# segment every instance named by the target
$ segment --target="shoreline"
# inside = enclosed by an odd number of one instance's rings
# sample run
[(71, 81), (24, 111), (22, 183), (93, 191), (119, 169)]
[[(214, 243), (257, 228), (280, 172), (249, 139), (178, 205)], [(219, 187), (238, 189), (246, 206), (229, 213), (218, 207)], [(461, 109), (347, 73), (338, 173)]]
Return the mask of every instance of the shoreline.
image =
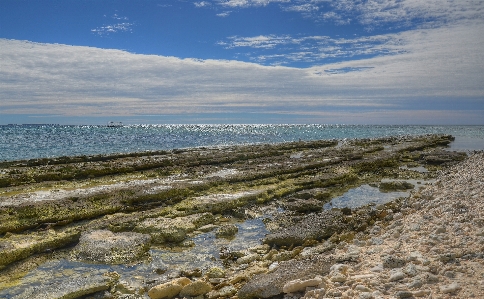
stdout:
[[(32, 287), (20, 279), (25, 272), (40, 273), (31, 263), (62, 262), (57, 267), (69, 266), (64, 270), (72, 274), (63, 279), (76, 280), (84, 287), (83, 295), (94, 294), (116, 298), (151, 298), (150, 291), (153, 287), (186, 283), (185, 287), (211, 289), (198, 295), (184, 293), (193, 298), (230, 298), (238, 293), (239, 298), (257, 298), (261, 295), (244, 295), (243, 288), (249, 288), (254, 276), (276, 274), (280, 265), (304, 263), (306, 258), (316, 258), (316, 265), (325, 268), (329, 261), (318, 260), (323, 252), (342, 250), (344, 243), (369, 230), (379, 221), (387, 221), (384, 211), (391, 210), (393, 215), (406, 208), (404, 199), (400, 199), (378, 206), (364, 205), (360, 208), (323, 210), (323, 206), (333, 198), (361, 185), (371, 183), (385, 192), (418, 188), (404, 184), (406, 180), (424, 181), (436, 177), (438, 171), (467, 158), (466, 154), (442, 151), (452, 138), (440, 135), (351, 140), (339, 145), (333, 141), (310, 141), (285, 143), (188, 149), (131, 157), (104, 157), (95, 161), (74, 161), (55, 164), (47, 163), (28, 166), (10, 165), (2, 170), (14, 173), (0, 190), (0, 207), (2, 211), (0, 244), (2, 272), (9, 279), (0, 281), (0, 294), (25, 298)], [(198, 236), (206, 235), (214, 238), (216, 244), (230, 244), (231, 240), (237, 240), (242, 222), (259, 218), (270, 232), (261, 243), (245, 250), (225, 251), (221, 248), (214, 248), (218, 265), (180, 271), (174, 265), (154, 266), (158, 257), (153, 249), (192, 251)], [(94, 269), (83, 269), (93, 277), (93, 281), (81, 281), (82, 271), (65, 261), (76, 261), (109, 265), (133, 264), (140, 269), (152, 266), (142, 281), (126, 277), (127, 273), (112, 271), (112, 265), (101, 272)], [(57, 291), (70, 292), (60, 279), (51, 282)], [(390, 190), (384, 190), (383, 180), (390, 178), (398, 182), (390, 185)], [(410, 169), (423, 165), (429, 172), (418, 172)], [(113, 256), (106, 256), (106, 250), (119, 252)], [(43, 289), (48, 299), (54, 290)], [(310, 230), (317, 222), (323, 230)], [(308, 265), (306, 276), (315, 271)], [(273, 296), (283, 296), (282, 288)], [(132, 250), (125, 251), (123, 246), (128, 246)], [(305, 275), (294, 274), (301, 279)]]

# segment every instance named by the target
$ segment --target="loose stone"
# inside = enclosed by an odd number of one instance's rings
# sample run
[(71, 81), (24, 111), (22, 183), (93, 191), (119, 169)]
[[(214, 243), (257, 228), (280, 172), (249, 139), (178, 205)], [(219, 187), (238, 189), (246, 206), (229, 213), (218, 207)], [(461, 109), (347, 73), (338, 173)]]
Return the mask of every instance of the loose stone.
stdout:
[(316, 278), (305, 280), (298, 279), (296, 280), (290, 281), (283, 286), (283, 292), (286, 293), (292, 293), (296, 292), (303, 291), (308, 287), (315, 287), (321, 284), (322, 283), (322, 279), (320, 277), (316, 277)]
[(184, 296), (195, 297), (201, 295), (203, 295), (211, 291), (212, 289), (211, 285), (206, 282), (201, 280), (197, 280), (197, 281), (191, 283), (184, 286), (181, 291), (180, 290), (179, 296), (186, 297)]
[(389, 281), (393, 282), (396, 281), (401, 280), (405, 278), (405, 274), (401, 271), (397, 271), (393, 273), (392, 273), (389, 279)]
[(362, 292), (372, 292), (370, 291), (372, 290), (367, 287), (363, 285), (357, 285), (355, 288), (355, 290)]
[(413, 293), (409, 291), (398, 291), (395, 293), (395, 297), (398, 298), (409, 298), (413, 296)]
[(443, 293), (452, 293), (457, 291), (461, 289), (461, 286), (455, 282), (449, 285), (446, 285), (440, 286), (440, 291)]
[(382, 259), (383, 267), (386, 268), (400, 268), (404, 266), (406, 262), (405, 261), (404, 259), (394, 256), (386, 256)]
[(159, 285), (152, 288), (148, 291), (148, 296), (152, 299), (165, 299), (172, 298), (179, 294), (183, 287), (191, 283), (190, 279), (184, 277)]

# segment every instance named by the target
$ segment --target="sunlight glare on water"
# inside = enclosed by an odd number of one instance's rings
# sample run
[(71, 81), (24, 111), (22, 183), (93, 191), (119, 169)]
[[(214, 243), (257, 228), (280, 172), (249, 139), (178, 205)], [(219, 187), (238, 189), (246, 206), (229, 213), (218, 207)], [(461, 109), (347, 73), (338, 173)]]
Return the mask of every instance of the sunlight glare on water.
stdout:
[(382, 126), (348, 125), (322, 125), (318, 124), (302, 125), (255, 125), (134, 125), (118, 127), (96, 126), (32, 125), (10, 125), (0, 126), (0, 161), (5, 161), (53, 157), (121, 153), (163, 150), (208, 146), (222, 146), (243, 144), (274, 143), (295, 141), (302, 140), (371, 138), (389, 136), (433, 134), (451, 134), (457, 138), (451, 148), (457, 150), (484, 150), (484, 126)]

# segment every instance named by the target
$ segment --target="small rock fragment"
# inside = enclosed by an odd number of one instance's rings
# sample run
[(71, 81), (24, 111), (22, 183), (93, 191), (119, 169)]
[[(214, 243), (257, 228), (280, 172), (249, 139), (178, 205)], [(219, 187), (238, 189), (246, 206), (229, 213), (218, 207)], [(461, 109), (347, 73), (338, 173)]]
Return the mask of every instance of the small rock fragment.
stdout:
[(219, 298), (229, 298), (237, 293), (237, 291), (234, 286), (229, 285), (227, 286), (225, 286), (218, 290), (214, 290), (209, 292), (206, 296), (210, 299)]
[(401, 298), (409, 298), (413, 296), (413, 293), (409, 291), (398, 291), (395, 293), (395, 297), (400, 299)]
[(197, 296), (206, 294), (212, 290), (212, 288), (210, 284), (202, 280), (198, 280), (196, 281), (191, 283), (183, 287), (179, 294), (179, 296), (184, 297), (188, 296), (189, 297), (195, 297)]
[(394, 282), (392, 281), (397, 281), (402, 279), (405, 278), (405, 274), (401, 271), (397, 271), (393, 273), (390, 276), (389, 281)]
[(308, 287), (314, 287), (319, 286), (322, 282), (322, 281), (321, 277), (316, 277), (312, 279), (304, 280), (298, 279), (287, 282), (283, 287), (283, 292), (286, 293), (291, 293), (303, 291)]
[(440, 291), (443, 293), (452, 293), (457, 291), (461, 289), (461, 286), (455, 282), (449, 285), (446, 285), (440, 286)]
[(224, 278), (226, 274), (224, 270), (218, 267), (214, 267), (208, 270), (207, 275), (209, 278)]
[(185, 277), (182, 277), (166, 283), (159, 285), (155, 286), (148, 291), (148, 296), (152, 299), (165, 299), (172, 298), (179, 294), (183, 287), (191, 283), (191, 280)]
[(382, 258), (383, 267), (386, 268), (400, 268), (404, 266), (405, 264), (405, 260), (395, 256), (386, 256)]
[(372, 290), (367, 287), (363, 285), (357, 285), (355, 288), (355, 290), (362, 292), (372, 292), (370, 291)]

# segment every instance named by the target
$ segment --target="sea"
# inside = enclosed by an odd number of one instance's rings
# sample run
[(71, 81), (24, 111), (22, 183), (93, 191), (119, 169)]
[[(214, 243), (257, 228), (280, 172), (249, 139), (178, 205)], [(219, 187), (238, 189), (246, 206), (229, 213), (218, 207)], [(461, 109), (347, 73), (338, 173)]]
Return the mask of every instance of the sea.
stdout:
[(457, 139), (450, 145), (449, 150), (464, 151), (474, 151), (484, 150), (484, 126), (438, 126), (396, 125), (392, 126), (384, 125), (335, 125), (313, 124), (279, 124), (275, 125), (263, 124), (243, 124), (211, 125), (207, 124), (191, 125), (180, 124), (166, 125), (120, 125), (116, 126), (98, 125), (66, 125), (27, 124), (23, 125), (0, 125), (0, 161), (10, 161), (69, 156), (93, 155), (138, 152), (166, 150), (199, 147), (215, 147), (233, 145), (289, 142), (294, 141), (326, 140), (335, 139), (339, 140), (361, 138), (373, 138), (391, 136), (435, 134), (451, 134)]

